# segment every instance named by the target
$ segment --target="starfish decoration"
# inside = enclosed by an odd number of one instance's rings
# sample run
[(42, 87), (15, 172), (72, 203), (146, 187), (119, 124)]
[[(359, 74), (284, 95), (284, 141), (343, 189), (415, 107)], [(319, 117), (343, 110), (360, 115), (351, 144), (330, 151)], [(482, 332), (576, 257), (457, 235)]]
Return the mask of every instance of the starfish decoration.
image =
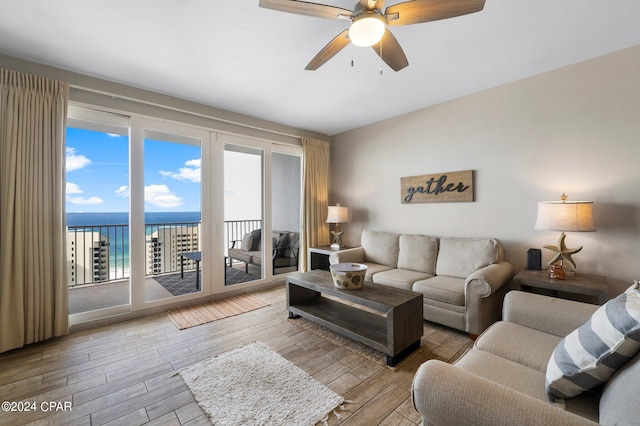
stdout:
[(548, 265), (552, 265), (560, 260), (561, 266), (564, 260), (566, 260), (575, 268), (576, 268), (575, 262), (571, 256), (581, 251), (583, 247), (575, 248), (567, 248), (565, 242), (566, 235), (563, 231), (558, 241), (558, 246), (548, 245), (542, 246), (545, 248), (551, 250), (555, 254), (553, 258), (548, 262)]
[(340, 231), (339, 228), (337, 228), (337, 226), (335, 231), (330, 231), (330, 233), (334, 236), (333, 241), (333, 243), (340, 244), (341, 244), (341, 236), (343, 233), (343, 231)]

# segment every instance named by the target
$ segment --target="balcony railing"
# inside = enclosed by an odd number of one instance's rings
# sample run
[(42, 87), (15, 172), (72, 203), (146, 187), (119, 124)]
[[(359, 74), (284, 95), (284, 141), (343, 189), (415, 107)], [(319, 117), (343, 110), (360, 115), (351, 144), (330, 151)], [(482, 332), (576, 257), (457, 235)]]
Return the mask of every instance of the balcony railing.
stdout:
[[(114, 225), (68, 226), (67, 233), (68, 284), (71, 287), (78, 285), (119, 280), (129, 277), (129, 228), (127, 224)], [(183, 259), (178, 255), (183, 252), (200, 251), (201, 222), (145, 224), (145, 237), (146, 248), (145, 275), (150, 276), (180, 271), (182, 261), (186, 270), (195, 268), (195, 262)], [(225, 221), (225, 255), (232, 241), (241, 240), (245, 234), (260, 228), (262, 221), (258, 220), (243, 220)]]

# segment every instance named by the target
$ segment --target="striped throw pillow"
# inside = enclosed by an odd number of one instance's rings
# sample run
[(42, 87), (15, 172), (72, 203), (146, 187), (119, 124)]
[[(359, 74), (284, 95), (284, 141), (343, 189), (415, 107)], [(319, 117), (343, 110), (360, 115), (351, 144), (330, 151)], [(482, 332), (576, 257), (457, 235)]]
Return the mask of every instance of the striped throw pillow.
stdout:
[(548, 363), (546, 374), (546, 391), (551, 401), (572, 397), (606, 382), (616, 370), (623, 366), (640, 348), (640, 281), (636, 282), (621, 295), (609, 301), (597, 310), (588, 321), (565, 337), (556, 347)]

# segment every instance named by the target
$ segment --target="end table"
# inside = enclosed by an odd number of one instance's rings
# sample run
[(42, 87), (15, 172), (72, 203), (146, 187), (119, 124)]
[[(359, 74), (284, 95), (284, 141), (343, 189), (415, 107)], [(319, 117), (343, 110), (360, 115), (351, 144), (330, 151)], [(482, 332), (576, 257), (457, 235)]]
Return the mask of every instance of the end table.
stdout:
[(608, 285), (606, 277), (583, 274), (578, 274), (574, 277), (568, 277), (564, 280), (550, 279), (546, 270), (525, 270), (519, 273), (514, 277), (514, 281), (521, 285), (523, 291), (536, 292), (556, 297), (601, 305), (606, 302), (607, 298)]
[(308, 250), (308, 260), (309, 270), (319, 269), (329, 271), (329, 256), (333, 253), (353, 248), (348, 246), (343, 246), (338, 250), (334, 250), (329, 246), (321, 246), (319, 247), (310, 247)]

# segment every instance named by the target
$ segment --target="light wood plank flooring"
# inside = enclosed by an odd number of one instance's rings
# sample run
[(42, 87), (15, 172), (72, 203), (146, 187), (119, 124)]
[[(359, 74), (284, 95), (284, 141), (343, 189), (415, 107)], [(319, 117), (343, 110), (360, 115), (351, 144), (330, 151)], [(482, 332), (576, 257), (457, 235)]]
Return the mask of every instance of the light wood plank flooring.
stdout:
[[(76, 333), (0, 355), (0, 401), (23, 401), (36, 402), (37, 410), (32, 412), (0, 412), (0, 424), (15, 425), (29, 424), (40, 425), (210, 425), (209, 420), (199, 407), (179, 375), (172, 375), (177, 370), (193, 363), (257, 340), (262, 341), (336, 392), (355, 403), (346, 405), (350, 411), (341, 412), (342, 419), (330, 416), (329, 425), (412, 425), (420, 423), (420, 417), (411, 406), (410, 393), (411, 381), (419, 365), (427, 359), (454, 360), (473, 344), (466, 334), (431, 323), (424, 322), (423, 349), (419, 356), (404, 363), (394, 371), (377, 365), (306, 331), (287, 319), (284, 286), (254, 293), (272, 304), (268, 307), (189, 329), (180, 331), (169, 320), (165, 313)], [(71, 411), (42, 411), (40, 403), (49, 401), (71, 403)]]

